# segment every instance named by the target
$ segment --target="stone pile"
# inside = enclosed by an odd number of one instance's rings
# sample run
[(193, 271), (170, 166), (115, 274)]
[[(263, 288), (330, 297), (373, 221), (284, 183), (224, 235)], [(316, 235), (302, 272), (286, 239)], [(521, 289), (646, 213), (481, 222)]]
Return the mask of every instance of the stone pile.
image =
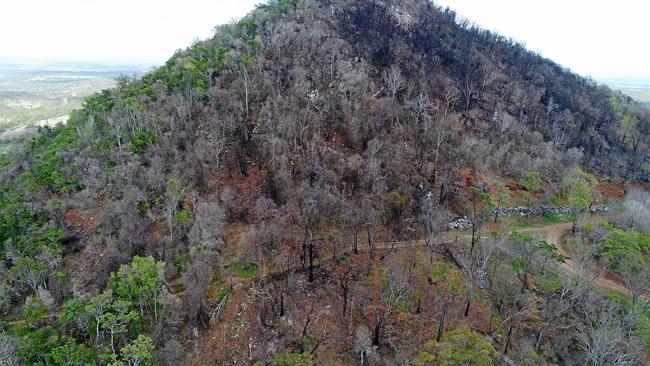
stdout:
[[(572, 212), (571, 207), (558, 207), (539, 205), (540, 206), (526, 207), (513, 207), (501, 208), (493, 210), (490, 217), (494, 217), (498, 210), (498, 216), (504, 216), (508, 217), (515, 216), (527, 217), (536, 216), (544, 216), (548, 214), (568, 214)], [(471, 222), (467, 216), (463, 216), (456, 219), (447, 225), (449, 229), (465, 230), (471, 227)], [(595, 205), (590, 208), (590, 213), (599, 213), (608, 211), (608, 207), (604, 205)]]

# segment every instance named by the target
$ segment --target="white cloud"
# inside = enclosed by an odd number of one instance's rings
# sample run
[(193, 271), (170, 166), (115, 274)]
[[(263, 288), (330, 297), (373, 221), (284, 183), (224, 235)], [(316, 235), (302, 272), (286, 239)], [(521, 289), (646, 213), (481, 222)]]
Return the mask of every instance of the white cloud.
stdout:
[[(162, 63), (177, 49), (187, 47), (195, 39), (211, 37), (214, 26), (243, 16), (262, 0), (3, 0), (0, 9), (0, 58), (14, 58), (44, 60), (75, 60)], [(527, 47), (582, 74), (598, 77), (634, 75), (650, 76), (650, 49), (647, 45), (650, 3), (637, 0), (604, 1), (558, 0), (535, 1), (527, 0), (435, 0), (438, 4), (448, 6), (482, 26), (526, 43)]]
[(596, 77), (631, 76), (650, 76), (650, 49), (647, 45), (649, 35), (648, 16), (650, 12), (650, 2), (635, 0), (620, 0), (616, 1), (594, 0), (589, 1), (575, 0), (548, 0), (544, 1), (522, 0), (435, 0), (438, 5), (449, 6), (459, 14), (481, 26), (523, 42), (531, 49), (581, 74)]
[(56, 60), (110, 61), (144, 63), (161, 63), (171, 56), (176, 49), (189, 46), (194, 39), (203, 39), (212, 35), (214, 26), (245, 16), (261, 0), (182, 0), (172, 1), (150, 0), (3, 0), (0, 12), (0, 57), (7, 58), (50, 61)]

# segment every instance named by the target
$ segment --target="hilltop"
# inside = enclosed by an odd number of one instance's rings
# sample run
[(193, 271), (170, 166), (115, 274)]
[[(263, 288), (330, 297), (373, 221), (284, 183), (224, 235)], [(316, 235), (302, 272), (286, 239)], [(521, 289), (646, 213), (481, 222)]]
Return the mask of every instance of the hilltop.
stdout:
[[(116, 87), (89, 96), (64, 125), (42, 128), (20, 151), (0, 157), (0, 312), (0, 346), (14, 364), (124, 364), (343, 365), (566, 364), (639, 362), (650, 345), (648, 308), (642, 305), (648, 294), (650, 200), (642, 190), (649, 179), (648, 151), (650, 112), (633, 99), (580, 76), (502, 36), (481, 29), (425, 0), (276, 0), (263, 4), (238, 22), (218, 27), (214, 36), (177, 52), (163, 65), (140, 78), (120, 78)], [(542, 212), (535, 217), (499, 216), (500, 212)], [(461, 216), (468, 227), (450, 230), (449, 223)], [(608, 212), (591, 217), (605, 203)]]

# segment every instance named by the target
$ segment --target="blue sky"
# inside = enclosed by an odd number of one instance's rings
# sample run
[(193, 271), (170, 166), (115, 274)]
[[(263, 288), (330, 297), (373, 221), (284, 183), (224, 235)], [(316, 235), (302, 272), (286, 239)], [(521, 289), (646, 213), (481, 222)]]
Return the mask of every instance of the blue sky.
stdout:
[[(194, 39), (202, 39), (210, 36), (214, 27), (243, 16), (261, 0), (2, 0), (0, 16), (0, 58), (44, 61), (63, 60), (161, 64), (177, 49), (190, 45)], [(525, 43), (528, 48), (556, 61), (583, 75), (588, 75), (598, 78), (634, 76), (650, 77), (650, 49), (647, 45), (650, 34), (649, 24), (650, 4), (640, 0), (593, 0), (589, 1), (573, 0), (437, 0), (436, 3), (456, 9), (459, 14), (482, 26)]]

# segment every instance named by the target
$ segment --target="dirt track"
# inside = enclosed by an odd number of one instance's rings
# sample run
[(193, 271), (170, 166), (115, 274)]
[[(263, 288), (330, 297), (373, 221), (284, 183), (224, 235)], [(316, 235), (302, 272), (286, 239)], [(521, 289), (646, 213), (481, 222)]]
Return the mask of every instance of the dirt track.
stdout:
[[(544, 240), (555, 245), (561, 254), (568, 258), (561, 264), (561, 268), (568, 272), (574, 272), (578, 271), (577, 265), (571, 260), (568, 252), (562, 242), (562, 239), (565, 233), (572, 229), (572, 223), (560, 223), (549, 225), (517, 229), (518, 232), (542, 235)], [(395, 250), (412, 248), (425, 247), (426, 245), (425, 240), (416, 240), (385, 242), (376, 242), (372, 243), (373, 250)], [(597, 280), (597, 286), (601, 288), (618, 292), (622, 294), (629, 295), (630, 291), (625, 285), (611, 273), (608, 273)], [(274, 277), (281, 276), (287, 273), (287, 269), (277, 270), (267, 273), (267, 276)], [(238, 285), (250, 282), (251, 279), (240, 279), (232, 277), (231, 281)], [(448, 233), (447, 243), (451, 243), (456, 237), (456, 233)], [(358, 248), (359, 252), (364, 252), (368, 250), (368, 246), (360, 243)], [(305, 269), (300, 266), (295, 266), (288, 269), (288, 271), (294, 271)], [(319, 265), (327, 258), (317, 258), (314, 264)], [(468, 234), (462, 234), (457, 237), (465, 239), (470, 238)], [(350, 246), (343, 251), (345, 252), (352, 252), (353, 248)]]
[[(528, 228), (519, 231), (545, 235), (545, 240), (558, 248), (559, 252), (567, 258), (564, 263), (561, 264), (561, 267), (568, 271), (574, 272), (577, 270), (576, 265), (570, 258), (568, 252), (564, 246), (562, 240), (563, 235), (570, 230), (572, 226), (571, 223), (561, 223), (542, 227)], [(624, 294), (629, 295), (629, 289), (622, 283), (615, 278), (613, 274), (608, 273), (603, 277), (598, 280), (597, 285), (602, 288), (612, 290)]]
[[(577, 266), (571, 259), (567, 251), (562, 242), (563, 235), (571, 229), (572, 223), (560, 223), (557, 224), (519, 229), (518, 231), (524, 233), (537, 234), (541, 234), (547, 242), (554, 244), (558, 248), (559, 252), (567, 258), (565, 262), (560, 265), (565, 271), (573, 272), (577, 271)], [(605, 276), (598, 279), (597, 284), (601, 288), (615, 291), (624, 294), (629, 295), (629, 289), (611, 273), (607, 273)], [(421, 247), (425, 246), (424, 240), (410, 240), (412, 241), (388, 242), (382, 242), (374, 243), (373, 247), (380, 250), (401, 249), (413, 247)]]

